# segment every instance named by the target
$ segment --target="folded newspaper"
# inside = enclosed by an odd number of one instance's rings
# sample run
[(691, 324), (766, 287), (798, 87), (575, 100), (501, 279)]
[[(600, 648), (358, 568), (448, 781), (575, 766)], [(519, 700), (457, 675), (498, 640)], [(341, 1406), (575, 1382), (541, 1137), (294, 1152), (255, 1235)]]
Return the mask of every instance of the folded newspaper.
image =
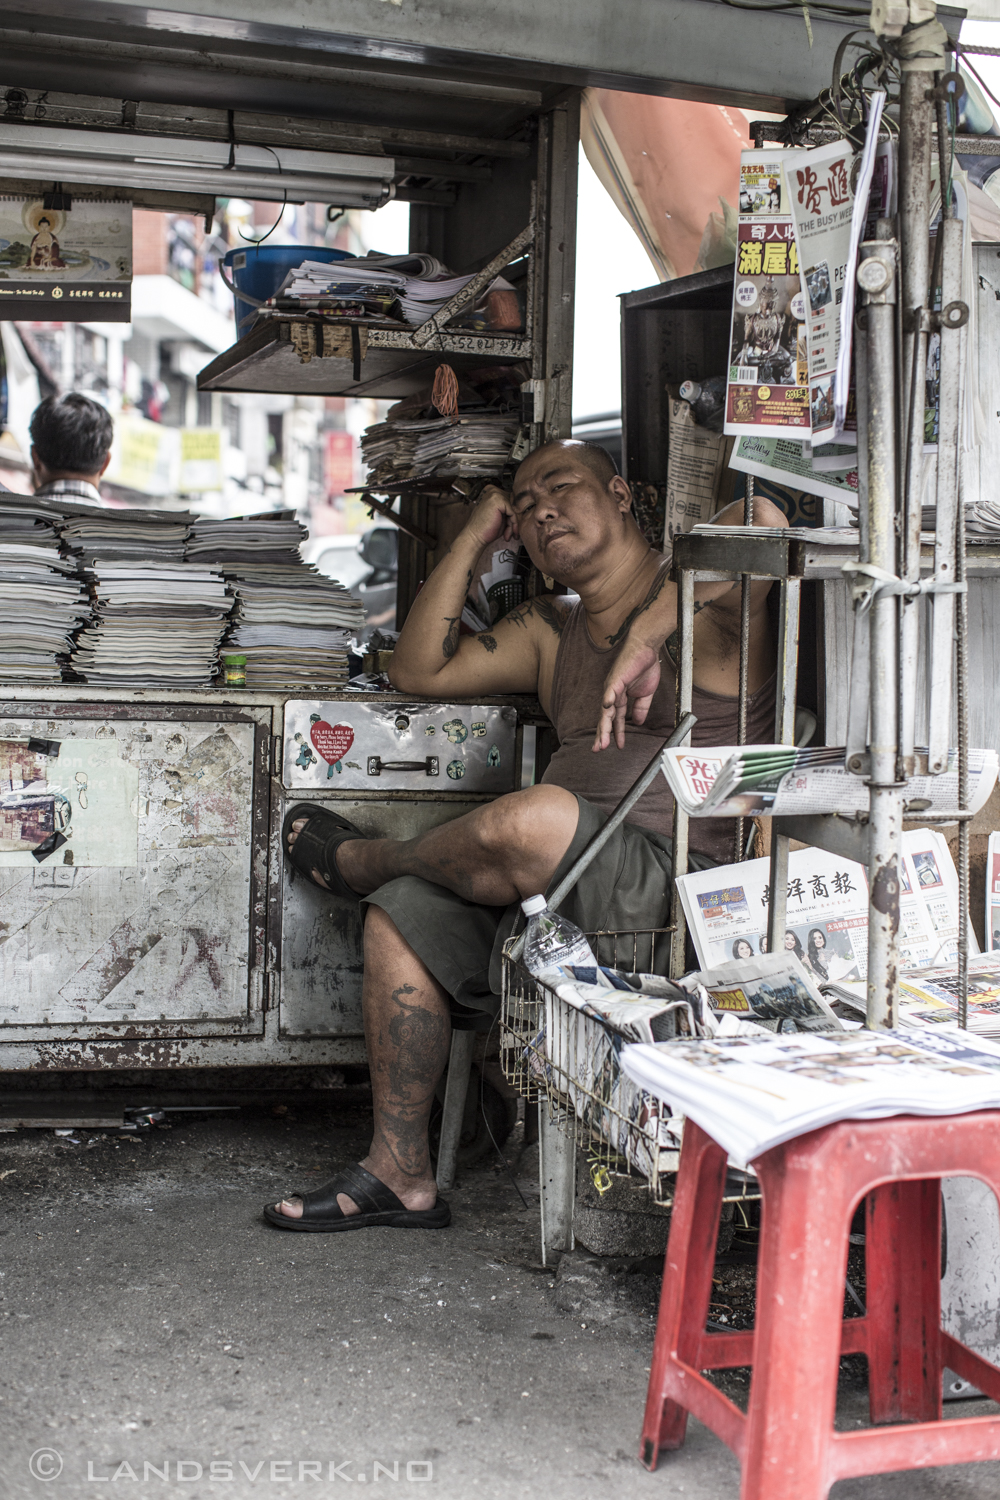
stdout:
[(621, 1049), (631, 1040), (650, 1042), (678, 1034), (678, 1022), (691, 1036), (701, 1029), (695, 1018), (702, 997), (691, 997), (664, 978), (655, 975), (625, 974), (610, 969), (566, 968), (564, 982), (541, 987), (543, 1027), (526, 1049), (528, 1067), (541, 1084), (568, 1099), (577, 1118), (606, 1140), (618, 1154), (654, 1183), (661, 1173), (677, 1169), (683, 1122), (662, 1111), (660, 1104), (621, 1072)]
[(678, 1167), (683, 1120), (621, 1071), (621, 1050), (631, 1042), (652, 1044), (684, 1035), (690, 1038), (727, 1034), (844, 1030), (841, 1023), (795, 955), (782, 953), (691, 974), (676, 983), (653, 974), (627, 974), (604, 968), (566, 967), (563, 981), (542, 987), (544, 1024), (527, 1049), (528, 1067), (541, 1084), (567, 1098), (577, 1118), (610, 1143), (615, 1151), (651, 1180)]
[[(784, 949), (802, 961), (812, 981), (819, 986), (863, 981), (867, 971), (868, 883), (866, 867), (812, 846), (789, 853)], [(688, 928), (700, 964), (704, 969), (732, 960), (747, 961), (767, 952), (770, 864), (765, 857), (679, 876), (677, 884)], [(901, 964), (912, 968), (956, 962), (959, 927), (959, 881), (944, 835), (936, 830), (923, 828), (904, 831), (901, 869), (899, 947)], [(968, 930), (970, 952), (979, 953), (971, 922)]]
[[(692, 817), (740, 817), (834, 813), (852, 817), (869, 811), (869, 784), (846, 770), (844, 747), (797, 747), (778, 745), (683, 747), (663, 751), (662, 768), (679, 805)], [(905, 790), (905, 803), (940, 817), (958, 811), (957, 751), (950, 751), (949, 769), (939, 776), (918, 775), (910, 779)], [(998, 755), (993, 749), (969, 750), (970, 812), (978, 812), (985, 804), (998, 778)]]
[(820, 992), (816, 982), (793, 951), (728, 962), (687, 976), (678, 983), (685, 989), (703, 986), (712, 1014), (718, 1019), (729, 1017), (751, 1023), (766, 1031), (785, 1033), (842, 1030), (842, 1024)]
[(1000, 1107), (1000, 1044), (953, 1029), (927, 1028), (914, 1030), (720, 1038), (627, 1045), (621, 1053), (622, 1069), (633, 1082), (660, 1102), (661, 1112), (688, 1116), (718, 1142), (738, 1165), (745, 1166), (776, 1145), (838, 1120), (882, 1118), (898, 1114), (947, 1115)]
[[(904, 1028), (943, 1024), (956, 1025), (961, 987), (956, 962), (945, 965), (921, 969), (902, 969), (899, 982), (899, 1027)], [(1000, 955), (992, 953), (970, 956), (968, 963), (968, 1030), (978, 1035), (1000, 1039)], [(827, 994), (853, 1008), (861, 1018), (866, 1009), (866, 985), (862, 983), (828, 985)]]

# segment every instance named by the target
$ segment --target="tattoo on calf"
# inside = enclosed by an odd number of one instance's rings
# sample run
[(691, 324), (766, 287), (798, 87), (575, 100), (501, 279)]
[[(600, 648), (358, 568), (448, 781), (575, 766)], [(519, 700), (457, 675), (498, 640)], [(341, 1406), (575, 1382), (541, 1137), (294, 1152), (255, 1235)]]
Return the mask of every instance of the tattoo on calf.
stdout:
[(393, 1049), (383, 1064), (378, 1082), (384, 1085), (387, 1097), (381, 1103), (379, 1124), (374, 1143), (385, 1148), (402, 1174), (419, 1180), (429, 1172), (427, 1152), (427, 1124), (434, 1091), (446, 1060), (450, 1034), (447, 1018), (436, 1011), (406, 998), (417, 993), (416, 987), (404, 983), (392, 991), (391, 1001), (395, 1011), (388, 1023), (388, 1037)]

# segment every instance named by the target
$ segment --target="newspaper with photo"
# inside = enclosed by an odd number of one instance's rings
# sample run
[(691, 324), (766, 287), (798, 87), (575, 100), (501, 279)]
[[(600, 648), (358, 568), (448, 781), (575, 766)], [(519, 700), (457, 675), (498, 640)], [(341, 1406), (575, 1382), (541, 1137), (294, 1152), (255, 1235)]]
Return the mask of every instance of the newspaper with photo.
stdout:
[(726, 435), (809, 436), (808, 374), (805, 327), (805, 305), (800, 284), (798, 256), (781, 168), (783, 149), (742, 151), (740, 189), (725, 430)]
[(816, 977), (807, 970), (794, 951), (735, 959), (686, 976), (680, 982), (683, 988), (702, 986), (706, 992), (712, 1012), (719, 1019), (730, 1016), (753, 1023), (767, 1032), (782, 1032), (842, 1030), (841, 1023), (819, 990)]
[[(751, 745), (747, 746), (681, 747), (663, 751), (662, 769), (680, 806), (692, 817), (743, 817), (835, 813), (850, 817), (869, 811), (869, 784), (846, 770), (844, 747), (797, 747), (782, 745)], [(957, 751), (949, 751), (949, 770), (937, 776), (916, 775), (907, 783), (907, 803), (919, 803), (922, 810), (943, 817), (958, 810)], [(970, 812), (978, 812), (985, 804), (998, 778), (998, 753), (990, 749), (969, 750)]]
[[(813, 983), (819, 986), (864, 981), (867, 972), (868, 886), (866, 867), (812, 846), (789, 853), (784, 950), (799, 959)], [(699, 964), (706, 970), (728, 961), (749, 961), (767, 952), (770, 865), (767, 857), (678, 876), (677, 887)], [(958, 906), (957, 875), (946, 844), (932, 846), (945, 900), (951, 903), (946, 918), (939, 914), (942, 930), (953, 927), (953, 935), (943, 942), (918, 884), (906, 868), (911, 851), (924, 852), (928, 848), (926, 829), (903, 833), (904, 860), (901, 875), (899, 952), (902, 965), (923, 967), (957, 957)], [(970, 923), (969, 939), (972, 952), (979, 952)]]
[(899, 1114), (947, 1115), (1000, 1107), (1000, 1043), (949, 1028), (928, 1027), (903, 1030), (832, 1032), (789, 1035), (720, 1037), (626, 1046), (621, 1055), (622, 1069), (638, 1086), (663, 1103), (661, 1107), (690, 1118), (719, 1143), (739, 1166), (745, 1166), (778, 1144), (838, 1120), (876, 1119)]
[[(843, 139), (811, 149), (785, 153), (783, 160), (787, 204), (794, 224), (806, 316), (811, 440), (814, 450), (821, 445), (837, 443), (857, 447), (857, 421), (853, 397), (848, 404), (846, 382), (850, 370), (854, 280), (858, 245), (867, 220), (880, 218), (890, 211), (893, 176), (893, 146), (888, 142), (878, 145), (878, 121), (873, 110), (864, 152), (856, 162), (853, 144)], [(869, 201), (868, 187), (874, 183), (876, 203)], [(837, 410), (838, 377), (843, 410)], [(885, 94), (876, 94), (879, 114)]]
[[(933, 1025), (957, 1026), (961, 984), (956, 961), (923, 969), (905, 968), (900, 973), (898, 1007), (900, 1028)], [(969, 955), (967, 975), (967, 1014), (968, 1030), (979, 1035), (1000, 1038), (1000, 961), (994, 953)], [(851, 1007), (861, 1018), (866, 1011), (866, 987), (863, 983), (827, 986), (830, 997)]]

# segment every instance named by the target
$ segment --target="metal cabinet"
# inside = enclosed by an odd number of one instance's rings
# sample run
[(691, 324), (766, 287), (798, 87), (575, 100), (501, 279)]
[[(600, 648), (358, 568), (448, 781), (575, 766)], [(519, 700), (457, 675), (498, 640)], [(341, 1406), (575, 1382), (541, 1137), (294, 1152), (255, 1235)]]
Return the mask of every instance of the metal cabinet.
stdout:
[(394, 694), (305, 700), (258, 694), (98, 692), (63, 687), (47, 689), (44, 705), (30, 689), (8, 688), (0, 705), (0, 1069), (180, 1067), (364, 1062), (361, 1010), (362, 938), (360, 909), (293, 877), (280, 848), (286, 808), (302, 800), (332, 804), (365, 834), (409, 838), (520, 785), (520, 734), (516, 709), (508, 704), (418, 704)]

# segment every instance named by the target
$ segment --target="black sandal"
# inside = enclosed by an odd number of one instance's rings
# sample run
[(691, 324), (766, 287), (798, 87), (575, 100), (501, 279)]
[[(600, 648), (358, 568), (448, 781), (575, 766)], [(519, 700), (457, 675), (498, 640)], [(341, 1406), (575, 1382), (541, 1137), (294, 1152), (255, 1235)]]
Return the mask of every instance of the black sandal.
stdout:
[[(274, 1227), (300, 1232), (336, 1232), (375, 1227), (440, 1229), (450, 1225), (451, 1215), (449, 1204), (438, 1196), (433, 1209), (409, 1210), (389, 1188), (360, 1164), (347, 1167), (314, 1192), (295, 1194), (303, 1203), (302, 1217), (290, 1218), (270, 1203), (264, 1206), (263, 1217)], [(359, 1208), (358, 1214), (345, 1215), (337, 1203), (337, 1194), (346, 1194)]]
[[(364, 834), (346, 819), (315, 802), (295, 805), (287, 812), (282, 825), (281, 841), (284, 854), (295, 870), (305, 875), (317, 889), (325, 889), (312, 879), (312, 870), (316, 869), (322, 874), (329, 892), (353, 901), (360, 901), (362, 896), (345, 882), (336, 865), (336, 849), (342, 842), (365, 838)], [(288, 839), (294, 822), (303, 818), (307, 820), (306, 825), (298, 832), (294, 843), (289, 848)]]

